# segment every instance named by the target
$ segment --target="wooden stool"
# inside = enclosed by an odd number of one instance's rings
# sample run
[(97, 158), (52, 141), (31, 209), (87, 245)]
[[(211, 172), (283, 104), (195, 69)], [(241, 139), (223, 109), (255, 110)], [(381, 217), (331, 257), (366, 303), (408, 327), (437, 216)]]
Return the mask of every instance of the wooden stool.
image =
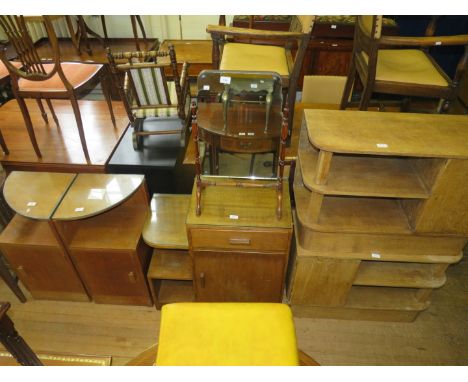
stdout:
[(286, 304), (273, 303), (179, 303), (166, 305), (162, 309), (159, 343), (156, 361), (157, 366), (169, 365), (174, 366), (190, 365), (221, 366), (299, 366), (301, 363), (296, 341), (295, 329), (291, 310)]
[(156, 309), (160, 309), (163, 304), (171, 302), (190, 302), (194, 300), (192, 262), (188, 250), (188, 242), (185, 221), (189, 207), (190, 195), (154, 194), (151, 203), (151, 214), (149, 214), (143, 230), (143, 238), (146, 244), (154, 248), (153, 254), (147, 274), (148, 283), (151, 290)]

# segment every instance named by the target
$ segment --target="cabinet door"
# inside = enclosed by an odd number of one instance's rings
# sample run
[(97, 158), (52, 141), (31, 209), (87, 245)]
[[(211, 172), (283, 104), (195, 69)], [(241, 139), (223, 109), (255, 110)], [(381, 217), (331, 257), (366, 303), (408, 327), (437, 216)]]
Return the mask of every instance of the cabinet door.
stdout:
[(70, 253), (87, 288), (95, 302), (99, 303), (118, 304), (141, 305), (152, 305), (145, 277), (137, 255), (135, 251), (115, 250), (83, 249), (70, 249)]
[(4, 245), (2, 248), (3, 252), (23, 283), (35, 299), (41, 299), (66, 300), (77, 301), (89, 301), (87, 294), (69, 258), (59, 247), (19, 245)]
[(230, 251), (193, 251), (194, 267), (194, 279), (197, 301), (214, 302), (230, 301), (243, 302), (281, 302), (282, 298), (286, 257), (284, 254), (234, 252)]

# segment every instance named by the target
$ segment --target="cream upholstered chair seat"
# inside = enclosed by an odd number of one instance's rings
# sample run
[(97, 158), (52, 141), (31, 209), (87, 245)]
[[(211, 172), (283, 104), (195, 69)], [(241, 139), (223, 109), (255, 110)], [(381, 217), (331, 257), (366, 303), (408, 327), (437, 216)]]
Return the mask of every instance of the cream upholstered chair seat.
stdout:
[(220, 70), (262, 71), (276, 72), (282, 76), (289, 76), (290, 72), (287, 61), (286, 51), (284, 47), (251, 44), (233, 43), (226, 43), (224, 47), (220, 65)]
[(424, 85), (430, 85), (447, 87), (448, 83), (423, 51), (415, 49), (393, 50), (388, 50), (379, 50), (378, 54), (376, 70), (376, 81), (383, 81)]

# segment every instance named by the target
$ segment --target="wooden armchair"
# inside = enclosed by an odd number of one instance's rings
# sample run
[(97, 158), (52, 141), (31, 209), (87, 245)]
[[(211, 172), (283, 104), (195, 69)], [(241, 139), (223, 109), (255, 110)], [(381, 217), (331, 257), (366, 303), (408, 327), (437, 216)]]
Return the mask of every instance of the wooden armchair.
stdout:
[[(211, 34), (213, 42), (213, 68), (221, 70), (250, 71), (265, 71), (278, 73), (282, 79), (282, 86), (287, 92), (285, 99), (289, 106), (289, 126), (293, 127), (294, 106), (296, 97), (297, 85), (305, 53), (307, 48), (315, 18), (314, 16), (294, 16), (291, 22), (290, 31), (269, 31), (255, 29), (208, 25), (206, 31)], [(240, 42), (229, 42), (229, 39), (235, 39)], [(294, 59), (292, 52), (297, 49)]]
[[(345, 109), (349, 104), (350, 95), (358, 77), (362, 83), (363, 88), (359, 105), (359, 110), (367, 110), (372, 93), (376, 92), (390, 94), (437, 98), (444, 100), (439, 106), (438, 112), (446, 113), (452, 101), (456, 98), (460, 80), (466, 69), (468, 58), (468, 35), (448, 36), (433, 36), (435, 30), (437, 18), (435, 16), (427, 29), (425, 37), (415, 37), (381, 36), (382, 16), (357, 16), (351, 64), (341, 103), (341, 109)], [(443, 46), (446, 45), (465, 45), (465, 52), (458, 64), (456, 72), (453, 79), (449, 78), (429, 54), (426, 49), (431, 46)], [(418, 47), (423, 49), (406, 49), (409, 47)], [(394, 49), (382, 49), (383, 46)]]
[(69, 99), (73, 109), (86, 162), (90, 162), (81, 115), (77, 99), (77, 95), (82, 91), (96, 85), (100, 80), (114, 127), (115, 121), (105, 75), (105, 68), (102, 64), (67, 62), (61, 62), (58, 41), (50, 19), (46, 16), (41, 16), (43, 21), (53, 53), (53, 59), (41, 59), (28, 31), (25, 18), (21, 16), (0, 16), (0, 27), (2, 27), (16, 51), (18, 58), (22, 65), (22, 69), (17, 68), (7, 59), (5, 50), (1, 50), (1, 59), (11, 75), (12, 89), (20, 107), (30, 139), (37, 156), (42, 157), (35, 135), (28, 109), (25, 102), (26, 98), (36, 99), (45, 123), (49, 122), (41, 100), (45, 99), (57, 126), (60, 124), (51, 103), (51, 99)]
[[(175, 49), (171, 43), (168, 52), (149, 51), (145, 52), (125, 52), (113, 53), (107, 48), (107, 54), (115, 86), (117, 86), (133, 129), (133, 145), (135, 150), (141, 150), (143, 146), (143, 137), (148, 135), (169, 134), (185, 134), (191, 119), (190, 111), (190, 93), (188, 77), (189, 63), (183, 63), (181, 75), (179, 77)], [(162, 120), (172, 120), (177, 119), (181, 121), (180, 127), (173, 129), (159, 129), (155, 131), (146, 131), (142, 128), (146, 118), (154, 118)], [(172, 82), (166, 77), (165, 70), (169, 66), (172, 70)], [(169, 63), (159, 62), (169, 56)], [(126, 59), (126, 63), (119, 64), (115, 61)]]

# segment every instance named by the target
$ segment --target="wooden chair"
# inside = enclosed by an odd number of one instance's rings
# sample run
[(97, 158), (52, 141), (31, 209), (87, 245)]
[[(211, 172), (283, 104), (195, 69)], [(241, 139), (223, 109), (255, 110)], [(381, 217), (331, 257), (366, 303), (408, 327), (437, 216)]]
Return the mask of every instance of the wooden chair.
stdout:
[[(287, 96), (284, 101), (289, 103), (289, 126), (293, 126), (294, 108), (298, 81), (305, 53), (306, 52), (315, 18), (314, 16), (294, 16), (291, 23), (289, 32), (277, 31), (272, 31), (244, 28), (228, 27), (221, 25), (208, 25), (206, 31), (211, 34), (213, 42), (213, 68), (222, 70), (251, 71), (261, 71), (276, 72), (281, 75), (283, 88), (287, 89)], [(293, 60), (292, 49), (297, 49)], [(228, 42), (229, 39), (235, 39), (240, 42)]]
[(42, 362), (41, 362), (33, 351), (24, 340), (17, 332), (11, 319), (8, 317), (7, 312), (10, 308), (10, 304), (6, 302), (0, 302), (0, 341), (7, 351), (11, 353), (14, 358), (23, 366), (43, 366)]
[[(362, 82), (363, 88), (359, 105), (359, 110), (367, 110), (372, 93), (376, 92), (390, 94), (437, 98), (443, 100), (438, 111), (445, 114), (456, 97), (460, 80), (466, 68), (468, 60), (468, 35), (448, 36), (433, 36), (435, 30), (437, 18), (435, 16), (427, 29), (425, 37), (415, 37), (381, 36), (382, 16), (357, 16), (351, 64), (341, 102), (341, 109), (345, 109), (349, 104), (350, 95), (358, 78)], [(426, 49), (431, 46), (443, 46), (445, 45), (465, 45), (465, 53), (459, 62), (453, 79), (449, 78), (429, 54)], [(423, 49), (406, 49), (409, 47), (418, 47)], [(382, 49), (382, 45), (388, 48), (399, 48), (397, 49)]]
[[(111, 53), (108, 47), (107, 54), (113, 76), (114, 85), (118, 87), (120, 96), (123, 102), (133, 129), (133, 145), (135, 150), (141, 150), (143, 146), (143, 137), (148, 135), (177, 134), (184, 135), (192, 118), (189, 112), (190, 104), (190, 93), (188, 77), (189, 63), (183, 63), (181, 75), (179, 77), (175, 49), (171, 43), (168, 52), (149, 51), (145, 52), (127, 52)], [(173, 129), (173, 123), (170, 130), (162, 129), (155, 131), (146, 131), (142, 128), (146, 118), (155, 118), (161, 120), (181, 120), (181, 125)], [(171, 81), (166, 77), (166, 69), (170, 68), (172, 72)], [(159, 62), (169, 56), (169, 63)], [(116, 60), (128, 60), (122, 64), (117, 64)]]
[(0, 24), (17, 53), (18, 59), (23, 64), (23, 69), (18, 69), (7, 60), (5, 51), (2, 51), (2, 61), (8, 69), (11, 77), (13, 92), (22, 112), (31, 142), (37, 155), (41, 158), (41, 153), (37, 143), (30, 116), (25, 102), (26, 98), (36, 99), (45, 122), (48, 123), (47, 115), (40, 100), (45, 98), (57, 127), (60, 126), (52, 105), (51, 99), (69, 99), (72, 105), (85, 158), (88, 163), (90, 162), (77, 96), (81, 91), (92, 86), (100, 80), (109, 109), (114, 127), (115, 121), (107, 82), (105, 76), (105, 65), (90, 63), (81, 63), (61, 62), (58, 41), (50, 20), (47, 15), (42, 17), (54, 55), (50, 63), (41, 59), (28, 32), (24, 16), (0, 16)]

